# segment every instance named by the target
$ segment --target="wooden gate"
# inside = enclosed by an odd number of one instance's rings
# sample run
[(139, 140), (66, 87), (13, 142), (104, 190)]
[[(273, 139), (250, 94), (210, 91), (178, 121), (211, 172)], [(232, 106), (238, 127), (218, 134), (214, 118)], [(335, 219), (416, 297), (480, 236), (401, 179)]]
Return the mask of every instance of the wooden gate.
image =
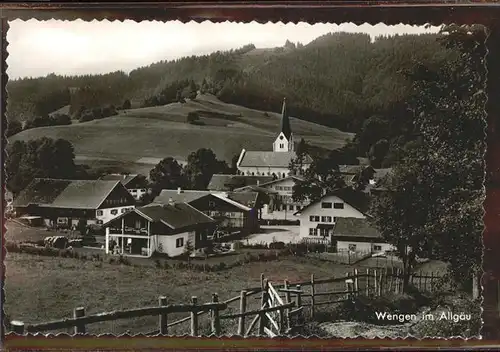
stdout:
[[(301, 293), (300, 288), (297, 290), (277, 289), (268, 281), (263, 279), (262, 284), (263, 288), (262, 293), (261, 306), (261, 310), (267, 311), (261, 316), (259, 330), (259, 335), (266, 335), (270, 337), (278, 336), (290, 333), (294, 327), (291, 323), (291, 316), (292, 316), (302, 313), (302, 307), (296, 305), (301, 305), (301, 301), (300, 297)], [(296, 302), (291, 302), (290, 293), (293, 292), (297, 297)], [(279, 292), (284, 292), (286, 297), (281, 297)]]

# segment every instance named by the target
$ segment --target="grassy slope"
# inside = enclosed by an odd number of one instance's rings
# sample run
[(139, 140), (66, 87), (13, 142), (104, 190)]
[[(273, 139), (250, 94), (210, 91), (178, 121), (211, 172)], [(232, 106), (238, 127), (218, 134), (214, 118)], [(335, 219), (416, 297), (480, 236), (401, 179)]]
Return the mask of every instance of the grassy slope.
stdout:
[[(35, 139), (43, 136), (66, 139), (73, 143), (76, 154), (94, 158), (103, 158), (135, 163), (140, 159), (145, 157), (160, 158), (172, 156), (184, 161), (189, 153), (203, 147), (211, 148), (219, 158), (223, 158), (228, 161), (243, 148), (250, 150), (270, 150), (279, 128), (279, 114), (271, 113), (267, 116), (263, 112), (221, 102), (212, 96), (201, 96), (195, 101), (189, 101), (184, 104), (175, 103), (164, 106), (128, 110), (110, 118), (65, 126), (42, 127), (25, 131), (11, 137), (10, 141)], [(290, 122), (297, 142), (301, 137), (314, 145), (329, 149), (341, 147), (352, 134), (301, 120), (292, 118)], [(198, 126), (185, 123), (186, 117), (190, 111), (200, 111), (205, 126)]]
[[(185, 270), (171, 270), (143, 267), (123, 266), (64, 258), (40, 257), (27, 254), (10, 253), (6, 258), (5, 312), (10, 318), (32, 323), (55, 320), (70, 316), (74, 307), (85, 306), (87, 314), (123, 309), (157, 305), (159, 295), (166, 295), (169, 303), (187, 303), (191, 296), (197, 296), (200, 303), (210, 301), (212, 292), (218, 293), (222, 301), (238, 295), (242, 288), (260, 286), (260, 274), (264, 273), (272, 282), (281, 282), (285, 279), (295, 282), (308, 280), (313, 272), (317, 278), (345, 275), (347, 268), (313, 260), (302, 260), (294, 258), (268, 263), (253, 263), (216, 273), (198, 273)], [(133, 333), (153, 331), (157, 326), (158, 317), (148, 317), (140, 319), (115, 321), (90, 325), (87, 332), (94, 333), (110, 332), (119, 334), (129, 330)], [(189, 331), (189, 321), (172, 330), (171, 333), (182, 334)], [(260, 297), (256, 295), (248, 298), (249, 309), (257, 309)], [(229, 314), (237, 309), (239, 302), (235, 302), (224, 314)], [(188, 315), (186, 314), (168, 316), (170, 322)], [(330, 291), (334, 288), (323, 285), (320, 290)], [(238, 323), (234, 320), (225, 324), (235, 327)], [(206, 324), (205, 318), (199, 321)]]

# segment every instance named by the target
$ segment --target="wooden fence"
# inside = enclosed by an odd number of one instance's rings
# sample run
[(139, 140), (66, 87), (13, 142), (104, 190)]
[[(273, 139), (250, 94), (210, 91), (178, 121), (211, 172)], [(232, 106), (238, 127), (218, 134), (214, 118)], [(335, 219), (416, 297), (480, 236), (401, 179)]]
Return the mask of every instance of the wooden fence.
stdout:
[[(167, 335), (171, 327), (190, 321), (190, 336), (200, 336), (199, 327), (199, 317), (203, 314), (209, 314), (211, 334), (221, 335), (221, 320), (237, 319), (237, 334), (241, 336), (255, 335), (272, 337), (292, 333), (303, 326), (305, 321), (305, 307), (309, 307), (310, 315), (314, 317), (317, 307), (342, 303), (360, 294), (380, 296), (389, 292), (402, 292), (402, 274), (400, 270), (368, 270), (359, 271), (355, 268), (351, 273), (347, 273), (343, 276), (324, 279), (316, 279), (313, 273), (308, 281), (290, 283), (287, 279), (280, 284), (269, 282), (261, 273), (261, 286), (241, 290), (239, 295), (222, 302), (215, 292), (212, 296), (212, 302), (199, 304), (197, 297), (192, 296), (190, 304), (169, 305), (165, 296), (159, 296), (158, 306), (86, 315), (84, 307), (76, 307), (73, 312), (73, 317), (45, 323), (29, 324), (15, 320), (10, 322), (10, 330), (18, 334), (42, 332), (73, 328), (75, 334), (86, 334), (88, 324), (148, 316), (158, 316), (158, 329), (145, 335)], [(434, 281), (440, 277), (438, 275), (414, 275), (411, 280), (420, 290), (432, 290)], [(247, 310), (247, 297), (261, 293), (259, 310)], [(219, 314), (234, 302), (239, 302), (239, 313), (223, 315)], [(190, 313), (187, 317), (171, 322), (167, 319), (170, 313)], [(247, 327), (246, 318), (254, 317)], [(321, 290), (321, 286), (329, 284), (327, 290)], [(308, 292), (303, 289), (309, 287)], [(258, 332), (253, 334), (254, 329)]]

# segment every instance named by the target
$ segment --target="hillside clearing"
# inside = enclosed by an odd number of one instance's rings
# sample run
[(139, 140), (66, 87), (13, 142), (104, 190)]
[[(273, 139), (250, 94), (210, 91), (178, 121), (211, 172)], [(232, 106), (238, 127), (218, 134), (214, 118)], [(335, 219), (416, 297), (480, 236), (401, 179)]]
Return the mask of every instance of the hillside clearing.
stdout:
[[(36, 128), (24, 131), (11, 137), (9, 141), (34, 139), (42, 137), (61, 138), (68, 140), (74, 145), (76, 155), (88, 159), (79, 163), (87, 163), (92, 160), (102, 165), (106, 165), (106, 160), (131, 164), (126, 167), (144, 169), (146, 163), (139, 161), (148, 158), (163, 158), (169, 156), (183, 160), (192, 152), (200, 148), (211, 148), (219, 158), (228, 162), (244, 148), (248, 150), (270, 150), (279, 129), (280, 114), (253, 110), (231, 104), (226, 104), (209, 95), (202, 95), (195, 101), (189, 101), (184, 104), (174, 103), (163, 106), (135, 109), (121, 111), (119, 115), (99, 120), (65, 126), (56, 126)], [(353, 134), (294, 118), (290, 119), (296, 142), (302, 137), (312, 145), (326, 149), (335, 149), (344, 145), (347, 138), (351, 138)], [(187, 114), (194, 111), (198, 113), (203, 125), (193, 125), (185, 123)]]

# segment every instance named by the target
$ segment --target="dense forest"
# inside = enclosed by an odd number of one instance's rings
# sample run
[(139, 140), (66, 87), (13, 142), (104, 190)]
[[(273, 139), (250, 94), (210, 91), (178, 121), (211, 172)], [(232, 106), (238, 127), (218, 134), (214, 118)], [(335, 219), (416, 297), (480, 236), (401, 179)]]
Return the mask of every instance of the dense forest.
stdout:
[(112, 105), (117, 108), (161, 105), (193, 97), (193, 91), (215, 94), (222, 101), (256, 109), (279, 112), (283, 97), (287, 97), (292, 116), (357, 134), (356, 139), (345, 148), (353, 155), (369, 157), (375, 166), (389, 166), (397, 159), (398, 152), (411, 138), (407, 138), (412, 129), (407, 108), (411, 81), (405, 73), (417, 64), (424, 64), (428, 67), (439, 67), (456, 56), (456, 51), (439, 43), (440, 34), (405, 35), (377, 38), (372, 42), (368, 34), (331, 33), (320, 37), (305, 46), (287, 41), (283, 47), (257, 50), (253, 44), (234, 50), (159, 62), (131, 71), (128, 75), (119, 71), (105, 75), (67, 76), (50, 75), (46, 77), (14, 80), (8, 83), (8, 120), (24, 121), (48, 114), (70, 104), (70, 115), (89, 109)]

